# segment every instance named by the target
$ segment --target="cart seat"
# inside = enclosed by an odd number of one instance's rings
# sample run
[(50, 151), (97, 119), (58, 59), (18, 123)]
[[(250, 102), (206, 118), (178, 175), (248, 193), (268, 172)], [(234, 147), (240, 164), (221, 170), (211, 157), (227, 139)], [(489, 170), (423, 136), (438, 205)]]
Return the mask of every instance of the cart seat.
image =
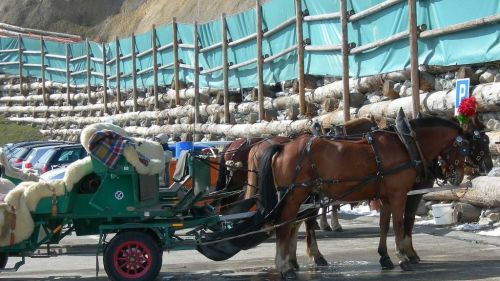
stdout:
[(181, 153), (177, 161), (176, 167), (173, 176), (173, 183), (167, 188), (160, 188), (161, 194), (166, 197), (182, 197), (187, 191), (182, 188), (182, 194), (179, 194), (179, 192), (183, 186), (190, 177), (189, 172), (189, 168), (188, 161), (189, 151), (185, 150), (180, 152)]

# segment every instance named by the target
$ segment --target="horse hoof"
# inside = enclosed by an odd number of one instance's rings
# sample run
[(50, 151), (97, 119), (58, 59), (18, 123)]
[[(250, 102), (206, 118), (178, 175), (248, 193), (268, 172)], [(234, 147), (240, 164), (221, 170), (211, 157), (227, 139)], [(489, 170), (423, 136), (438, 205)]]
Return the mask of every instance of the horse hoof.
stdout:
[(412, 265), (409, 261), (400, 261), (399, 264), (402, 270), (405, 271), (414, 271), (414, 267)]
[(283, 273), (282, 274), (282, 280), (293, 280), (297, 279), (297, 275), (295, 271), (293, 270), (288, 270), (287, 272)]
[(331, 227), (329, 225), (325, 225), (321, 226), (320, 224), (320, 228), (323, 232), (324, 231), (330, 232), (333, 231)]
[(332, 231), (337, 232), (343, 232), (343, 228), (340, 226), (336, 228)]
[(394, 265), (389, 256), (385, 256), (380, 258), (379, 262), (382, 268), (382, 269), (386, 270), (390, 270), (394, 269)]
[(420, 258), (417, 256), (413, 256), (409, 257), (409, 262), (412, 264), (418, 264), (420, 262)]
[(318, 266), (328, 266), (328, 263), (325, 258), (321, 256), (321, 257), (318, 258), (314, 260), (317, 267)]
[(292, 261), (290, 262), (292, 266), (294, 269), (294, 270), (299, 271), (300, 269), (300, 267), (297, 261), (295, 260), (296, 261)]

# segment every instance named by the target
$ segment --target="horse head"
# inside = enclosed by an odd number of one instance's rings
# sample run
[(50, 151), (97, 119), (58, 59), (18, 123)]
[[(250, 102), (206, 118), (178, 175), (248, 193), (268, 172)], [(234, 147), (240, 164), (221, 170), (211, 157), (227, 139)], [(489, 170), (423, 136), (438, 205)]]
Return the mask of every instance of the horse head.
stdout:
[(485, 132), (485, 126), (478, 120), (477, 115), (467, 123), (462, 126), (465, 135), (470, 143), (470, 153), (466, 160), (466, 164), (470, 166), (481, 174), (487, 174), (491, 170), (493, 166), (493, 162), (490, 154), (489, 147), (490, 140), (489, 139)]
[(440, 167), (438, 177), (448, 181), (456, 186), (461, 183), (465, 175), (464, 171), (465, 159), (470, 153), (470, 142), (461, 127), (456, 123), (447, 119), (436, 117), (423, 117), (418, 119), (414, 119), (410, 121), (411, 127), (415, 130), (418, 142), (421, 148), (422, 153), (425, 159), (431, 164), (437, 161)]

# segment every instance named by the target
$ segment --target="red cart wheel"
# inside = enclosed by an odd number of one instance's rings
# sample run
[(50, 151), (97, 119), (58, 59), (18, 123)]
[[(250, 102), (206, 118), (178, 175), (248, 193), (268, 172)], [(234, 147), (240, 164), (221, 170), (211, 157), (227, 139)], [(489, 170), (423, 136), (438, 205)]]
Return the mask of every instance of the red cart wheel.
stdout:
[(118, 233), (110, 242), (104, 253), (104, 264), (105, 270), (111, 280), (117, 281), (128, 280), (154, 280), (157, 276), (161, 268), (162, 260), (162, 251), (158, 244), (151, 236), (146, 233), (134, 231)]
[(0, 269), (4, 269), (7, 264), (8, 260), (8, 254), (4, 253), (0, 253)]

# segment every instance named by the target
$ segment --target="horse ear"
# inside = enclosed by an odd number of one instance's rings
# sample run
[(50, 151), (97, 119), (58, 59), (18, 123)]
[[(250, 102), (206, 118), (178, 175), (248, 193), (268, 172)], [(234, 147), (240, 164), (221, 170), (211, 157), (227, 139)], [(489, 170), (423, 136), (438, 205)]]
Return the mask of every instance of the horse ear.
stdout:
[(487, 127), (479, 120), (477, 113), (472, 119), (472, 123), (476, 129), (483, 130)]
[(401, 106), (400, 108), (397, 115), (396, 120), (402, 120), (406, 119), (406, 116)]

